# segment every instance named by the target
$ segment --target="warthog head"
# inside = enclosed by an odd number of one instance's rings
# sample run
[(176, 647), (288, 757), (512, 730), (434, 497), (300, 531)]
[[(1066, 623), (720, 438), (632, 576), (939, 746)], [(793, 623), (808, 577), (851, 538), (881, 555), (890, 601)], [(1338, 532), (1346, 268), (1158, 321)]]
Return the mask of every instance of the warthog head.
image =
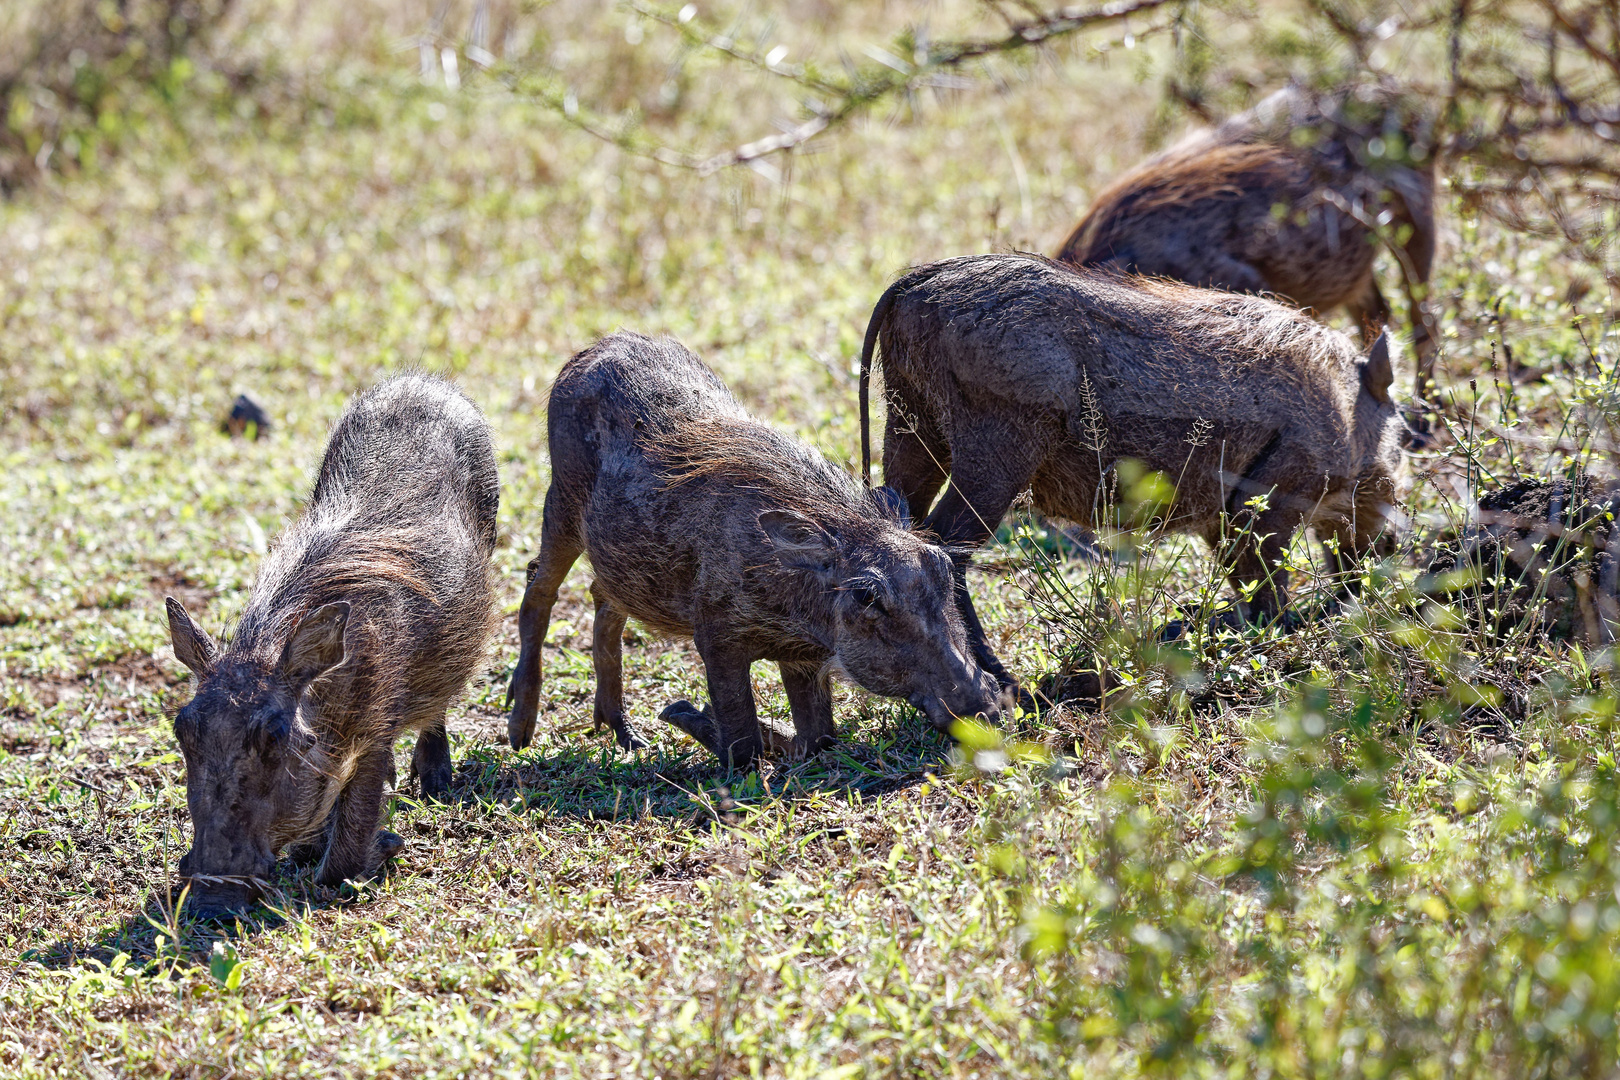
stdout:
[(779, 561), (788, 568), (806, 572), (823, 587), (830, 602), (832, 665), (842, 674), (871, 693), (904, 699), (925, 713), (937, 729), (948, 731), (955, 719), (980, 715), (994, 721), (999, 715), (998, 684), (974, 659), (957, 605), (951, 560), (944, 550), (885, 518), (851, 536), (836, 537), (807, 516), (792, 510), (766, 510), (757, 518)]
[(276, 660), (222, 653), (172, 597), (166, 603), (174, 654), (197, 676), (197, 694), (175, 714), (174, 729), (185, 761), (188, 805), (194, 830), (192, 847), (179, 863), (180, 874), (191, 882), (189, 905), (196, 914), (211, 915), (245, 907), (256, 898), (282, 847), (316, 832), (332, 804), (334, 768), (303, 713), (305, 692), (316, 678), (343, 661), (348, 603), (329, 604), (303, 616)]
[(1394, 378), (1387, 333), (1380, 333), (1359, 365), (1360, 386), (1353, 413), (1352, 445), (1356, 456), (1356, 473), (1352, 489), (1338, 499), (1345, 505), (1336, 508), (1341, 520), (1347, 518), (1349, 525), (1336, 530), (1355, 552), (1386, 557), (1394, 553), (1398, 539), (1408, 524), (1400, 508), (1409, 482), (1402, 445), (1411, 435), (1390, 392)]

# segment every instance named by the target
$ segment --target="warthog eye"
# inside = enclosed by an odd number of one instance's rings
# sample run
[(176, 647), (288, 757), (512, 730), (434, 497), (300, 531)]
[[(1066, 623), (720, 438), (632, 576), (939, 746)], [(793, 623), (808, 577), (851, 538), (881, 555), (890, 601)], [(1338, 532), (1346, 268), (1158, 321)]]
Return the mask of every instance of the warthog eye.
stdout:
[(870, 618), (875, 618), (885, 614), (881, 593), (870, 584), (858, 583), (850, 585), (848, 590), (854, 603)]

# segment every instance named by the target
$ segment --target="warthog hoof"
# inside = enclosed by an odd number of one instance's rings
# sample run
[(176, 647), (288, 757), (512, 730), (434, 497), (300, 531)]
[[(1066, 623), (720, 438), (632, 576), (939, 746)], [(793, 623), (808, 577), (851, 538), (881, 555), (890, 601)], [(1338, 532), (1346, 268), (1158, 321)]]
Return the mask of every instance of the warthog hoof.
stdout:
[(834, 747), (837, 743), (837, 738), (832, 735), (822, 735), (812, 738), (796, 734), (791, 741), (788, 755), (792, 761), (805, 760)]
[(293, 867), (304, 868), (316, 865), (321, 861), (327, 846), (327, 838), (323, 836), (316, 840), (304, 841), (288, 846), (283, 855)]
[(442, 730), (425, 732), (419, 735), (410, 770), (410, 779), (419, 780), (421, 793), (424, 799), (435, 802), (447, 802), (453, 778), (453, 766), (446, 734)]
[(422, 797), (427, 800), (441, 803), (449, 801), (449, 795), (452, 779), (451, 769), (447, 767), (442, 769), (436, 769), (420, 777)]
[(659, 714), (660, 719), (680, 729), (712, 752), (718, 754), (718, 730), (710, 708), (699, 710), (689, 701), (681, 699), (667, 705)]
[(623, 749), (629, 751), (639, 750), (647, 747), (648, 743), (634, 732), (634, 730), (626, 723), (622, 722), (612, 728), (616, 742)]
[(645, 748), (648, 744), (639, 737), (623, 718), (622, 714), (613, 715), (599, 705), (596, 710), (594, 718), (594, 727), (596, 731), (611, 730), (618, 745), (627, 752)]
[(515, 750), (523, 750), (531, 743), (535, 729), (538, 710), (527, 691), (519, 691), (515, 686), (509, 693), (507, 703), (510, 710), (508, 721), (508, 733), (509, 745)]

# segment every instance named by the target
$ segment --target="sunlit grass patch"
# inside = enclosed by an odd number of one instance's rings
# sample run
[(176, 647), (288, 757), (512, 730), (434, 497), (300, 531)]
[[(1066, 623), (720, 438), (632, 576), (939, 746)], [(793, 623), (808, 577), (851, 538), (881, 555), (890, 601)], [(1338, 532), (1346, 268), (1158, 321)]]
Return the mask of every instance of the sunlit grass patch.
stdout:
[[(1614, 300), (1597, 273), (1551, 240), (1509, 231), (1447, 195), (1436, 278), (1447, 445), (1413, 459), (1412, 532), (1391, 563), (1367, 567), (1355, 599), (1337, 597), (1313, 537), (1290, 553), (1302, 624), (1252, 629), (1218, 622), (1232, 595), (1201, 541), (1102, 529), (1092, 550), (1040, 523), (1014, 519), (968, 579), (994, 645), (1032, 689), (1093, 673), (1098, 695), (1044, 705), (952, 746), (908, 706), (839, 690), (840, 745), (816, 758), (727, 775), (656, 714), (671, 700), (707, 696), (695, 652), (632, 627), (625, 644), (627, 718), (652, 745), (627, 755), (591, 727), (589, 567), (566, 582), (545, 651), (545, 701), (531, 748), (506, 748), (504, 705), (524, 563), (539, 549), (548, 384), (569, 354), (616, 327), (675, 334), (713, 365), (751, 408), (852, 467), (857, 455), (854, 366), (871, 301), (903, 266), (973, 251), (1053, 248), (1100, 186), (1180, 123), (1160, 102), (1168, 44), (1146, 40), (1105, 56), (1054, 50), (993, 87), (940, 90), (823, 139), (774, 182), (748, 171), (699, 176), (624, 154), (466, 71), (459, 90), (421, 74), (410, 12), (318, 3), (249, 20), (241, 42), (264, 82), (200, 87), (124, 130), (114, 151), (0, 202), (0, 834), (12, 853), (0, 866), (0, 1071), (15, 1075), (1088, 1075), (1608, 1075), (1616, 1063), (1616, 780), (1612, 650), (1496, 629), (1421, 581), (1437, 550), (1466, 534), (1477, 485), (1610, 466), (1617, 405)], [(408, 783), (391, 799), (389, 825), (408, 842), (390, 877), (360, 888), (324, 890), (287, 868), (267, 905), (239, 919), (199, 922), (176, 912), (168, 889), (190, 836), (183, 773), (166, 715), (190, 690), (167, 645), (161, 598), (175, 594), (213, 634), (230, 631), (265, 547), (298, 508), (329, 426), (350, 394), (409, 366), (452, 374), (484, 408), (498, 437), (503, 623), (492, 652), (452, 714), (453, 798), (427, 806)], [(767, 116), (702, 65), (652, 64), (622, 11), (553, 4), (514, 32), (543, 27), (596, 101), (656, 103), (666, 80), (683, 94), (665, 133), (711, 143)], [(781, 12), (781, 36), (858, 49), (891, 23), (877, 7)], [(244, 391), (268, 408), (275, 427), (258, 442), (222, 435), (223, 414)], [(776, 671), (759, 664), (754, 685), (767, 722), (788, 717)]]

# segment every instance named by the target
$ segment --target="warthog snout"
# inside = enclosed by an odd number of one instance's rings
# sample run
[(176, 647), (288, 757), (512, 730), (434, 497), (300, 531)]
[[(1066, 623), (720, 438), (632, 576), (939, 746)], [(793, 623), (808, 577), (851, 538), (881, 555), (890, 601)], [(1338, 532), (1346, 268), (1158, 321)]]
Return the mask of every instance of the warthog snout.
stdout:
[(256, 904), (262, 892), (262, 886), (253, 881), (241, 881), (219, 878), (192, 877), (183, 881), (182, 885), (189, 882), (189, 891), (186, 895), (186, 909), (189, 915), (200, 918), (208, 918), (241, 913), (250, 909)]
[(995, 678), (986, 672), (978, 671), (974, 678), (944, 696), (922, 693), (911, 695), (909, 703), (923, 713), (937, 730), (949, 734), (957, 720), (971, 720), (994, 724), (999, 722), (1003, 711), (1009, 706), (1010, 691), (1004, 692)]
[[(251, 845), (246, 851), (239, 844), (233, 852), (227, 843), (223, 852), (213, 858), (199, 857), (195, 846), (179, 861), (180, 887), (186, 889), (186, 908), (191, 915), (205, 918), (243, 911), (252, 907), (263, 893), (266, 880), (274, 870), (275, 858), (267, 846)], [(206, 873), (198, 868), (206, 864), (217, 866), (231, 865), (241, 868), (234, 873)], [(212, 838), (215, 846), (220, 846), (220, 838)]]
[(317, 864), (313, 880), (325, 888), (372, 876), (400, 846), (399, 837), (378, 830), (385, 790), (397, 780), (393, 745), (402, 734), (418, 735), (411, 768), (426, 798), (442, 798), (452, 778), (444, 711), (477, 666), (494, 623), (490, 555), (497, 540), (498, 475), (488, 426), (472, 402), (447, 382), (419, 374), (385, 381), (351, 401), (332, 432), (308, 504), (267, 555), (231, 640), (217, 644), (173, 597), (165, 602), (174, 654), (195, 676), (195, 695), (174, 714), (174, 734), (184, 759), (193, 844), (180, 865), (190, 909), (206, 916), (248, 907), (258, 898), (283, 849), (299, 865)]
[[(994, 723), (1001, 715), (1000, 682), (974, 659), (971, 643), (955, 602), (956, 589), (951, 560), (943, 549), (900, 529), (862, 545), (856, 567), (842, 567), (830, 580), (841, 599), (836, 636), (839, 662), (851, 679), (871, 691), (905, 699), (926, 715), (935, 728), (946, 733), (958, 719), (976, 718)], [(776, 539), (778, 551), (787, 543)]]

